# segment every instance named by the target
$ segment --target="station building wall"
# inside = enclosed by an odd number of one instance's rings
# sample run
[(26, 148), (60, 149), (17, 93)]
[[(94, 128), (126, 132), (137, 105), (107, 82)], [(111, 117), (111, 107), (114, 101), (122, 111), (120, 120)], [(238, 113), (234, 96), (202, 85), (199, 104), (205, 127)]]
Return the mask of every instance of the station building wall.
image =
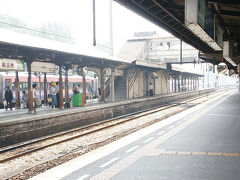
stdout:
[(155, 94), (164, 94), (168, 93), (168, 75), (162, 71), (158, 70), (160, 71), (156, 71), (156, 72), (158, 76), (157, 80), (156, 78), (155, 81)]
[(144, 72), (142, 70), (135, 68), (128, 70), (128, 77), (127, 75), (128, 81), (128, 98), (130, 99), (142, 97), (144, 96)]
[[(159, 94), (167, 94), (168, 92), (168, 77), (167, 73), (164, 72), (159, 70), (160, 71), (156, 71), (158, 78), (156, 79), (152, 79), (151, 74), (150, 72), (147, 78), (148, 79), (144, 78), (144, 71), (136, 68), (134, 68), (129, 70), (128, 71), (128, 77), (127, 75), (128, 81), (128, 97), (129, 99), (143, 97), (147, 95), (146, 91), (148, 91), (150, 86), (150, 83), (153, 83), (154, 90), (154, 94), (158, 95)], [(146, 84), (148, 86), (147, 88), (143, 86)]]

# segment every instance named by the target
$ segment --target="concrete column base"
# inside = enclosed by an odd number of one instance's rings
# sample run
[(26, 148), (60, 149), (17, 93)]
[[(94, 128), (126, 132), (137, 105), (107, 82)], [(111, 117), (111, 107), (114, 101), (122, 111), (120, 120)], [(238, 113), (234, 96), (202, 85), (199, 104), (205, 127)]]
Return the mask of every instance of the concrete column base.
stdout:
[(31, 111), (26, 112), (29, 114), (36, 114), (36, 110), (33, 110)]

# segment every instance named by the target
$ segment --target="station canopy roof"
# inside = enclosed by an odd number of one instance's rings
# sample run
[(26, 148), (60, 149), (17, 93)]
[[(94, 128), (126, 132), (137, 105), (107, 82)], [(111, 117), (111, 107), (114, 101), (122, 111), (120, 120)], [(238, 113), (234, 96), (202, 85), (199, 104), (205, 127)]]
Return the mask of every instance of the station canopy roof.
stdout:
[[(166, 30), (175, 36), (181, 39), (185, 42), (191, 45), (204, 53), (207, 59), (212, 58), (211, 63), (218, 64), (222, 59), (223, 55), (222, 51), (217, 51), (215, 50), (200, 38), (193, 33), (185, 24), (185, 0), (114, 0), (140, 15)], [(207, 5), (212, 13), (215, 17), (223, 30), (223, 41), (231, 41), (233, 44), (233, 60), (236, 64), (240, 63), (240, 0), (206, 0)]]
[(0, 42), (0, 57), (16, 59), (25, 60), (32, 60), (46, 62), (51, 62), (57, 64), (61, 63), (66, 65), (67, 64), (79, 64), (80, 66), (103, 67), (115, 66), (123, 64), (130, 64), (131, 62), (116, 57), (110, 56), (102, 52), (96, 48), (92, 46), (93, 47), (80, 47), (73, 45), (55, 41), (42, 38), (25, 34), (15, 32), (2, 29), (0, 29), (0, 35), (1, 33)]

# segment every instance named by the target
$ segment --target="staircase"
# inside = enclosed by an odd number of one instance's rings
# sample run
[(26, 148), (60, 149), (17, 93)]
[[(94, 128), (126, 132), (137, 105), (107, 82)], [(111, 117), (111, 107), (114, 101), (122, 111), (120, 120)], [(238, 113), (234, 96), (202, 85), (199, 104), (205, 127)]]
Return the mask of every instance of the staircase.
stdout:
[(114, 88), (115, 86), (115, 100), (120, 100), (125, 99), (127, 98), (126, 89), (126, 76), (116, 76), (115, 79)]
[[(119, 76), (115, 76), (114, 84), (114, 88), (115, 100), (119, 100), (126, 99), (127, 96), (126, 91), (126, 77)], [(110, 78), (106, 80), (105, 85), (105, 98), (106, 100), (110, 100)]]

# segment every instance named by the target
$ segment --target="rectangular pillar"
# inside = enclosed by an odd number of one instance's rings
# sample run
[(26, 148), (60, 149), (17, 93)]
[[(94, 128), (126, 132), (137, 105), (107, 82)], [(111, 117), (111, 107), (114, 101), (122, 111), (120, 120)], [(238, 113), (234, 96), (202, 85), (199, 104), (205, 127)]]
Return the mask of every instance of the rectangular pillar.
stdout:
[(69, 97), (69, 93), (68, 82), (68, 68), (66, 68), (65, 79), (65, 101), (66, 103)]
[[(111, 74), (110, 80), (112, 81), (110, 82), (110, 94), (111, 94), (111, 100), (113, 102), (115, 101), (115, 92), (114, 92), (114, 79), (116, 78), (114, 77), (113, 73)], [(112, 71), (113, 72), (113, 71)]]
[(128, 100), (129, 96), (129, 84), (128, 73), (126, 71), (125, 75), (126, 79), (126, 97)]
[(42, 100), (41, 97), (41, 74), (39, 74), (39, 100), (41, 101)]
[(47, 80), (46, 73), (44, 73), (44, 105), (47, 105)]
[(100, 79), (101, 78), (100, 82), (101, 80), (101, 88), (100, 86), (101, 92), (101, 101), (105, 101), (105, 87), (104, 76), (104, 72), (102, 67), (100, 70), (101, 75)]
[(31, 70), (31, 66), (32, 62), (28, 61), (27, 63), (28, 75), (28, 106), (29, 110), (28, 113), (34, 113), (33, 102), (32, 86), (32, 81)]
[(15, 84), (16, 99), (16, 108), (19, 109), (20, 109), (20, 99), (19, 86), (19, 82), (18, 71), (16, 71)]
[(194, 90), (194, 86), (193, 77), (191, 80), (191, 86), (192, 92)]
[(182, 91), (180, 89), (180, 77), (178, 75), (178, 92)]
[(83, 78), (82, 77), (83, 81), (83, 105), (87, 104), (86, 103), (86, 80), (85, 75), (82, 76)]
[(63, 87), (62, 72), (62, 67), (63, 66), (59, 65), (59, 103), (60, 101), (59, 108), (62, 109), (63, 109)]
[(238, 87), (240, 93), (240, 74), (237, 76), (239, 77), (238, 80)]
[(177, 81), (176, 76), (174, 78), (174, 91), (176, 94), (177, 90), (177, 83), (176, 85)]

